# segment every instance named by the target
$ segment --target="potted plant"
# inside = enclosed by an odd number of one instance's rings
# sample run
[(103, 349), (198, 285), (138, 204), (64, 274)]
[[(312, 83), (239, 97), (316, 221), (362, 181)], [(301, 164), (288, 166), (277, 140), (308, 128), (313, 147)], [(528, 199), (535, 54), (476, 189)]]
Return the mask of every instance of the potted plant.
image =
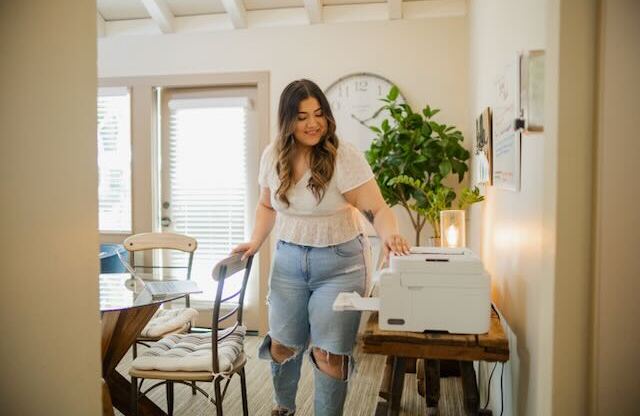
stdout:
[[(457, 195), (455, 190), (444, 183), (449, 176), (457, 174), (458, 184), (463, 180), (468, 168), (469, 152), (461, 145), (464, 139), (462, 133), (453, 126), (438, 123), (432, 118), (440, 111), (427, 105), (420, 113), (415, 113), (408, 104), (399, 104), (395, 101), (400, 93), (395, 85), (382, 100), (385, 104), (377, 110), (373, 117), (386, 110), (392, 120), (384, 119), (380, 126), (367, 126), (377, 135), (366, 154), (367, 159), (375, 175), (385, 201), (391, 206), (400, 205), (406, 209), (416, 234), (415, 243), (420, 246), (420, 233), (427, 222), (432, 226), (435, 239), (440, 239), (439, 214), (441, 210), (450, 209), (456, 200)], [(463, 188), (457, 201), (457, 206), (461, 209), (484, 199), (476, 186), (473, 190)]]

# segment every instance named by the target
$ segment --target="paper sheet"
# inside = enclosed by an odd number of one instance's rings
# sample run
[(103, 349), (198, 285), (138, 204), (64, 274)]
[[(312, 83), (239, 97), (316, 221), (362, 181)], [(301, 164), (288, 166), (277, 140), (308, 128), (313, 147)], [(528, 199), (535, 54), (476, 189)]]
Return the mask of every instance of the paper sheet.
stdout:
[(356, 292), (341, 292), (336, 298), (333, 304), (333, 311), (378, 311), (380, 303), (378, 297), (362, 297)]

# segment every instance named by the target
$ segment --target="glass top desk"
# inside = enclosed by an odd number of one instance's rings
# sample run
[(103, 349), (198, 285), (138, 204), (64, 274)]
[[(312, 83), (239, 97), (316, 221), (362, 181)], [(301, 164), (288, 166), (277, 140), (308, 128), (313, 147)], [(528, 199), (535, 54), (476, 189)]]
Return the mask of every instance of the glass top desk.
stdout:
[[(142, 330), (162, 303), (178, 299), (187, 294), (173, 294), (162, 297), (152, 297), (151, 293), (145, 288), (142, 279), (133, 280), (130, 273), (118, 273), (116, 274), (100, 274), (99, 279), (99, 293), (102, 335), (101, 348), (102, 354), (102, 375), (108, 387), (112, 405), (125, 415), (133, 414), (130, 399), (131, 386), (128, 378), (116, 371), (116, 367), (123, 357), (131, 347)], [(165, 415), (166, 413), (144, 396), (138, 400), (138, 415)]]
[[(138, 279), (133, 279), (130, 273), (114, 273), (112, 274), (100, 274), (99, 280), (100, 304), (100, 309), (101, 313), (151, 305), (155, 304), (159, 305), (165, 302), (175, 300), (186, 295), (184, 294), (173, 294), (169, 295), (152, 297), (150, 292), (144, 286), (144, 280)], [(147, 275), (142, 274), (143, 279), (146, 275), (151, 278), (151, 275)]]

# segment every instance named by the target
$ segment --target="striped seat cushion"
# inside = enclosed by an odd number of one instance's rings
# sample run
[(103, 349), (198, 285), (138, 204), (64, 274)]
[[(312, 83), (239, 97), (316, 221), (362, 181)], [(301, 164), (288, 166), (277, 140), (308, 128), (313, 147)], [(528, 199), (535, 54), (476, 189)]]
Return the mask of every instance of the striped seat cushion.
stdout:
[[(139, 370), (182, 371), (212, 371), (212, 364), (211, 333), (202, 334), (197, 333), (177, 334), (167, 336), (154, 343), (132, 362), (132, 367)], [(226, 338), (218, 342), (218, 356), (220, 372), (228, 372), (239, 355), (243, 350), (243, 345), (246, 328), (240, 325)], [(232, 331), (229, 329), (219, 331), (220, 337)]]
[(147, 325), (143, 329), (140, 335), (143, 337), (159, 337), (166, 334), (178, 331), (184, 328), (188, 328), (189, 324), (194, 321), (198, 314), (197, 310), (190, 308), (177, 308), (175, 309), (159, 309), (154, 315)]

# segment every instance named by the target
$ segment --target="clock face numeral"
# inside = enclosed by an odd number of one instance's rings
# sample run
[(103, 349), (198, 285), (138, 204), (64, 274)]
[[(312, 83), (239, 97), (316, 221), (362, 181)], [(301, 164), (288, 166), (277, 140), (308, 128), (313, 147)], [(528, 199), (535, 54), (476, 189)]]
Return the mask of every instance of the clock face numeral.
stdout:
[(339, 86), (338, 91), (338, 96), (342, 98), (348, 98), (349, 96), (349, 86), (347, 85), (343, 86)]
[(356, 80), (355, 83), (355, 91), (364, 92), (366, 92), (368, 89), (368, 81), (364, 80)]

